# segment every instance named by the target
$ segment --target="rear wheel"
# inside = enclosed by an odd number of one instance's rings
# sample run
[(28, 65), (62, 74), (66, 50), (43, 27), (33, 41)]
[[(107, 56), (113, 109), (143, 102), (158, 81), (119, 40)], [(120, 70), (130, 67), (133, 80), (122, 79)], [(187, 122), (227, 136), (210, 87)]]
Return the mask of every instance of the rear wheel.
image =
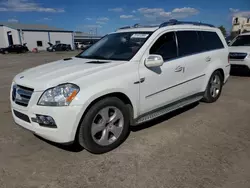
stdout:
[(126, 138), (129, 132), (129, 111), (126, 105), (119, 99), (115, 97), (110, 98), (106, 98), (95, 103), (88, 111), (82, 121), (79, 128), (77, 135), (78, 140), (79, 144), (92, 153), (98, 154), (107, 152), (112, 150), (119, 146)]
[(222, 89), (223, 83), (223, 78), (220, 72), (219, 71), (215, 71), (210, 78), (210, 79), (205, 92), (204, 97), (202, 100), (203, 101), (209, 103), (215, 102), (220, 97)]

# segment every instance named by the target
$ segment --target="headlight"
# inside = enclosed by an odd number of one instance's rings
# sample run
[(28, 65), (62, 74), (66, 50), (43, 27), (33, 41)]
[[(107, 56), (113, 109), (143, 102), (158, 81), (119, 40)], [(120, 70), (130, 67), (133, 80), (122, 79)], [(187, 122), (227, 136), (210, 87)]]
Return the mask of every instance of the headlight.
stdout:
[(61, 84), (63, 85), (59, 85), (53, 88), (51, 88), (45, 91), (40, 98), (38, 102), (38, 105), (47, 106), (68, 106), (75, 97), (79, 91), (80, 89), (77, 85), (71, 84)]

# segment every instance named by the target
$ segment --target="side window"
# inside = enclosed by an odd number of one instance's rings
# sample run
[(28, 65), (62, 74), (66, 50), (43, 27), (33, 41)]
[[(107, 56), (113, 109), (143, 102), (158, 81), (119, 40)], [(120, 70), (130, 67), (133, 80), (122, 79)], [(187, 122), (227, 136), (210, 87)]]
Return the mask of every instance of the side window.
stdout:
[(222, 42), (216, 32), (202, 31), (200, 33), (202, 38), (203, 50), (204, 51), (214, 50), (224, 48), (224, 46)]
[(157, 54), (162, 56), (164, 60), (167, 60), (172, 59), (177, 57), (177, 53), (176, 40), (174, 32), (171, 32), (167, 33), (158, 38), (156, 42), (153, 45), (150, 50), (150, 54)]
[(42, 41), (37, 41), (37, 47), (42, 47), (43, 45)]
[(198, 33), (195, 31), (178, 31), (177, 34), (178, 47), (179, 55), (180, 57), (197, 53), (201, 52), (201, 48), (198, 36)]

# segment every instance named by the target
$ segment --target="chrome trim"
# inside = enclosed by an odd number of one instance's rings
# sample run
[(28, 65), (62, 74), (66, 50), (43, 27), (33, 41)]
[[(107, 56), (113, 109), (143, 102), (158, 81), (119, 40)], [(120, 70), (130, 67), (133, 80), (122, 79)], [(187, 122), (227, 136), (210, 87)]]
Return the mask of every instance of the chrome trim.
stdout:
[(12, 92), (12, 101), (13, 101), (17, 104), (21, 106), (27, 107), (29, 103), (29, 102), (34, 90), (33, 89), (18, 85), (13, 85)]

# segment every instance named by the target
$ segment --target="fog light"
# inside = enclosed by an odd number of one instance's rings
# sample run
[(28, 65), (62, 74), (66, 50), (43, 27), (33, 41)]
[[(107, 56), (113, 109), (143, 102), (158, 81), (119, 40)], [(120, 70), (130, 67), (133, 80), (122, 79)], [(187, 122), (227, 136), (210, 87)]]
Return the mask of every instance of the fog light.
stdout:
[(36, 118), (31, 118), (32, 121), (37, 123), (41, 126), (53, 128), (56, 128), (57, 127), (55, 122), (53, 118), (49, 116), (42, 115), (38, 115), (37, 113)]

